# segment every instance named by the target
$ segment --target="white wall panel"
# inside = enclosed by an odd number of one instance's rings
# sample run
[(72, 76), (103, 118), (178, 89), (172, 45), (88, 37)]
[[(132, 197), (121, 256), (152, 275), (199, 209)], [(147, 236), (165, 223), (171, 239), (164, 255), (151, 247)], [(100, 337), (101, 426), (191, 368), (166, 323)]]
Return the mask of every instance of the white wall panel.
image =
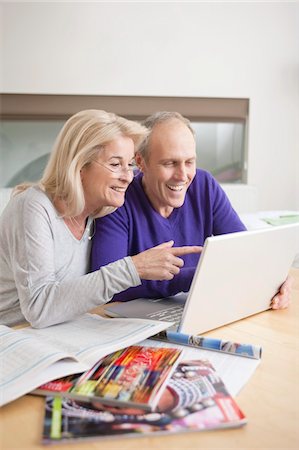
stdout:
[(258, 189), (260, 209), (299, 209), (299, 144), (298, 140), (299, 102), (299, 2), (233, 2), (229, 3), (209, 2), (114, 2), (110, 3), (78, 2), (60, 3), (40, 2), (2, 3), (2, 88), (5, 93), (91, 94), (232, 97), (250, 97), (249, 154), (249, 183)]

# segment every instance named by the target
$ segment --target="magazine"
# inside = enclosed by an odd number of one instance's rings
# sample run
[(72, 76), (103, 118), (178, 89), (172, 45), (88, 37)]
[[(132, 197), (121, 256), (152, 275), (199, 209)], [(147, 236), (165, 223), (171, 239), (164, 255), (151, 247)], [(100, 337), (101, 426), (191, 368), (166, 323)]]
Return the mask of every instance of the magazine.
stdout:
[(87, 403), (61, 397), (47, 397), (45, 403), (45, 414), (43, 434), (43, 444), (50, 444), (70, 441), (72, 440), (142, 436), (174, 433), (189, 432), (238, 427), (245, 425), (247, 420), (235, 401), (230, 395), (221, 379), (208, 360), (189, 360), (180, 363), (173, 374), (161, 396), (155, 412), (148, 412), (135, 408), (120, 408), (105, 406), (100, 403)]
[(110, 319), (90, 314), (85, 314), (77, 319), (42, 329), (27, 328), (15, 330), (0, 324), (0, 345), (1, 359), (0, 382), (0, 406), (12, 401), (36, 388), (44, 383), (57, 378), (71, 374), (83, 372), (89, 369), (101, 358), (115, 351), (137, 343), (157, 333), (170, 326), (171, 322), (162, 322), (139, 319)]
[(195, 345), (177, 344), (168, 340), (158, 340), (155, 338), (150, 338), (137, 344), (139, 345), (147, 345), (161, 347), (174, 347), (182, 349), (184, 352), (183, 360), (209, 360), (225, 385), (227, 390), (233, 397), (237, 396), (244, 387), (261, 363), (261, 359), (238, 356), (232, 353), (228, 353), (224, 351), (214, 351), (209, 348), (199, 347)]
[(82, 374), (65, 377), (44, 384), (31, 393), (41, 395), (60, 395), (74, 399), (86, 401), (99, 401), (107, 405), (116, 405), (124, 407), (138, 407), (147, 410), (153, 410), (156, 406), (165, 385), (176, 366), (182, 351), (176, 348), (139, 346), (131, 346), (108, 355), (100, 360), (89, 370)]
[(207, 350), (211, 351), (215, 351), (228, 354), (256, 359), (260, 359), (262, 354), (262, 349), (260, 345), (244, 344), (225, 340), (217, 338), (214, 338), (196, 335), (190, 335), (169, 330), (163, 330), (163, 331), (152, 337), (152, 339), (160, 340), (164, 342), (168, 342)]

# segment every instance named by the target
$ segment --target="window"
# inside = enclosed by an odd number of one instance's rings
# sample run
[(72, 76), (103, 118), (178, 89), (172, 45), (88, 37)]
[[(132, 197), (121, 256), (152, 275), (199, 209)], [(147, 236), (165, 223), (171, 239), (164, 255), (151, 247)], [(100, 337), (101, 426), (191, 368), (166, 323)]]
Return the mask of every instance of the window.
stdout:
[(67, 118), (78, 111), (85, 109), (104, 109), (134, 120), (141, 120), (156, 111), (177, 111), (189, 118), (196, 133), (198, 167), (204, 168), (212, 173), (220, 183), (247, 183), (247, 158), (246, 143), (249, 103), (249, 99), (230, 99), (178, 97), (102, 96), (3, 94), (0, 133), (1, 146), (0, 155), (1, 162), (0, 177), (0, 187), (11, 187), (24, 181), (35, 181), (40, 178), (57, 135)]
[(244, 159), (245, 137), (245, 127), (243, 123), (230, 122), (192, 122), (192, 126), (196, 134), (197, 166), (205, 169), (212, 173), (217, 180), (222, 183), (242, 182), (245, 177), (245, 163)]

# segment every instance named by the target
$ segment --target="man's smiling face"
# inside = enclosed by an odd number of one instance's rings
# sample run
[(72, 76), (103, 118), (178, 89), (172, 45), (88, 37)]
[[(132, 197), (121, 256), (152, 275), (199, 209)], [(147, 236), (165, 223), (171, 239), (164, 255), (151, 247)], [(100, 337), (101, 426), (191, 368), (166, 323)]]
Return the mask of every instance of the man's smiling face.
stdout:
[(194, 137), (186, 125), (177, 119), (172, 119), (155, 125), (151, 133), (149, 144), (148, 153), (145, 159), (138, 154), (136, 160), (144, 174), (143, 179), (143, 185), (146, 193), (154, 209), (164, 217), (168, 217), (172, 213), (173, 209), (183, 205), (185, 198), (186, 192), (192, 181), (196, 172), (196, 146)]

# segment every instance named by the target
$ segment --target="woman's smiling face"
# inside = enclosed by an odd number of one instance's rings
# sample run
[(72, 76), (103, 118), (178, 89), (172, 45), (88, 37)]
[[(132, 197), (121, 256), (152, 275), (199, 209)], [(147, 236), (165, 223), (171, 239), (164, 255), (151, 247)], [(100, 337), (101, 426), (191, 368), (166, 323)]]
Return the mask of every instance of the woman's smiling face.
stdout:
[(81, 179), (85, 196), (86, 208), (91, 212), (105, 206), (119, 207), (123, 205), (125, 197), (126, 190), (133, 178), (132, 164), (134, 160), (134, 142), (130, 137), (120, 136), (105, 145), (99, 152), (98, 158), (81, 169)]

